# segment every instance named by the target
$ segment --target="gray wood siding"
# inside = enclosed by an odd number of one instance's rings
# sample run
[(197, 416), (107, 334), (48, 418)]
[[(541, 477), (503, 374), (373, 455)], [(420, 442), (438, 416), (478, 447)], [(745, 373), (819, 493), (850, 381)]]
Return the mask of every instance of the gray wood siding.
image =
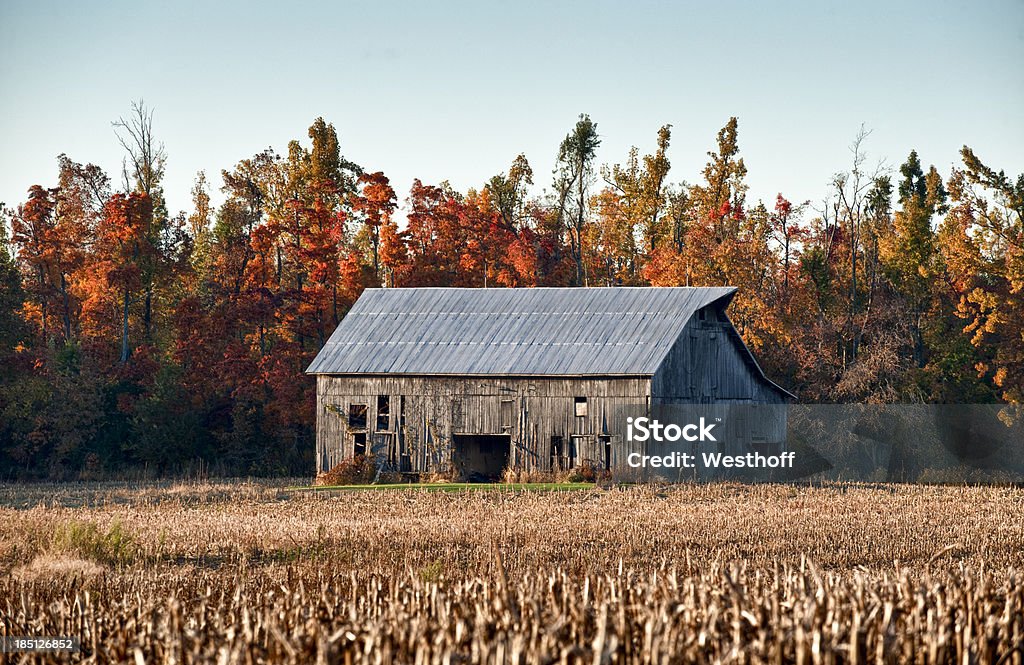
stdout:
[[(551, 470), (552, 437), (562, 437), (564, 453), (572, 450), (576, 465), (585, 462), (604, 467), (605, 447), (600, 435), (612, 430), (610, 467), (622, 466), (631, 449), (615, 431), (623, 413), (646, 408), (650, 397), (650, 379), (646, 377), (619, 378), (495, 377), (343, 376), (319, 375), (317, 390), (317, 467), (321, 472), (354, 455), (356, 435), (365, 435), (367, 451), (398, 465), (405, 454), (411, 471), (448, 471), (452, 464), (452, 434), (508, 434), (511, 438), (510, 464), (522, 470)], [(367, 405), (366, 429), (352, 430), (347, 419), (350, 405)], [(387, 430), (377, 430), (377, 400), (380, 395), (388, 396), (390, 416)], [(576, 417), (576, 397), (586, 397), (586, 417)]]
[(704, 321), (695, 316), (688, 323), (652, 378), (652, 395), (657, 399), (669, 401), (698, 402), (736, 400), (778, 404), (782, 399), (779, 392), (759, 376), (731, 323), (722, 315), (711, 310)]
[(695, 316), (689, 321), (652, 379), (652, 403), (656, 405), (677, 403), (708, 404), (707, 411), (725, 422), (730, 452), (751, 451), (755, 438), (762, 438), (769, 443), (782, 443), (785, 439), (787, 426), (784, 408), (769, 406), (784, 404), (786, 400), (779, 390), (763, 379), (731, 323), (724, 314), (709, 306), (703, 317)]

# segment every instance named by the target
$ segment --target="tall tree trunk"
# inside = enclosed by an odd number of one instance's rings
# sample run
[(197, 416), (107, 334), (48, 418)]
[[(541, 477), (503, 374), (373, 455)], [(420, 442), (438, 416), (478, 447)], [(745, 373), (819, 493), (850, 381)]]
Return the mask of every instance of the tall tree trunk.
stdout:
[(65, 344), (69, 343), (71, 339), (71, 322), (69, 296), (67, 288), (67, 281), (66, 276), (62, 271), (61, 276), (61, 290), (63, 305), (63, 324), (65, 339)]
[(146, 291), (144, 307), (144, 336), (148, 342), (151, 338), (152, 308), (152, 286), (148, 286)]
[(127, 363), (130, 354), (129, 349), (129, 312), (130, 294), (127, 288), (125, 289), (123, 299), (123, 315), (122, 338), (122, 344), (120, 360), (122, 364)]
[[(47, 300), (46, 296), (40, 296), (41, 327), (42, 341), (45, 348), (48, 344), (48, 338), (47, 319), (48, 315)], [(40, 293), (44, 293), (45, 285), (45, 274), (43, 266), (41, 264), (37, 270), (38, 276), (38, 281)]]

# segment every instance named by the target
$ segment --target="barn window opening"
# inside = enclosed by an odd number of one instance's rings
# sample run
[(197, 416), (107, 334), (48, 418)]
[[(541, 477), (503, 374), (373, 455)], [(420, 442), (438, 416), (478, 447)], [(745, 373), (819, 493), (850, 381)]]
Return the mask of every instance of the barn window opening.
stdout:
[(703, 309), (698, 310), (698, 320), (702, 322), (707, 320), (707, 310), (702, 308)]
[(583, 435), (573, 435), (570, 439), (570, 444), (566, 454), (566, 458), (567, 468), (574, 468), (580, 458), (586, 459), (580, 452), (589, 449), (587, 443), (590, 437)]
[(350, 429), (365, 429), (367, 422), (367, 412), (368, 408), (366, 404), (349, 404), (348, 425)]
[(366, 441), (366, 433), (356, 433), (353, 438), (354, 444), (354, 455), (360, 456), (361, 455), (365, 455), (367, 450)]
[(379, 431), (386, 431), (390, 429), (390, 397), (387, 395), (377, 395), (376, 424), (375, 429)]
[(514, 401), (509, 399), (502, 399), (500, 406), (500, 425), (503, 430), (511, 430), (513, 425), (514, 411)]
[(574, 398), (574, 413), (576, 417), (587, 417), (588, 413), (588, 397), (580, 397), (578, 396)]
[(563, 445), (563, 436), (552, 436), (550, 447), (551, 467), (552, 471), (562, 470), (564, 468)]

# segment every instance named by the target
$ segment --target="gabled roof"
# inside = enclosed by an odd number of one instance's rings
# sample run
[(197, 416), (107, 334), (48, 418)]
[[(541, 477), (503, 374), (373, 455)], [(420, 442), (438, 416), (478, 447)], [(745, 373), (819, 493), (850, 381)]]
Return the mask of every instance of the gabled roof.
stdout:
[(653, 375), (696, 310), (714, 303), (724, 309), (735, 292), (735, 287), (616, 287), (608, 288), (520, 288), (512, 289), (434, 288), (366, 289), (306, 371), (315, 374), (503, 375), (597, 375), (604, 376)]

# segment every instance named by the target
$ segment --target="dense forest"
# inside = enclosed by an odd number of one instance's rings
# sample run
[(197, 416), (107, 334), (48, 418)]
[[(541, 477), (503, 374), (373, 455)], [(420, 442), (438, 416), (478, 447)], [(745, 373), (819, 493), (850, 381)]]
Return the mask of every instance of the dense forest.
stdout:
[[(318, 118), (308, 130), (308, 143), (292, 141), (283, 156), (270, 149), (241, 160), (215, 183), (198, 173), (189, 212), (169, 212), (162, 184), (168, 154), (154, 133), (152, 111), (139, 104), (114, 126), (126, 153), (124, 170), (113, 179), (97, 166), (59, 156), (54, 182), (32, 186), (21, 204), (3, 209), (0, 244), (0, 477), (71, 479), (203, 471), (228, 474), (310, 474), (312, 467), (315, 382), (302, 372), (364, 288), (443, 285), (473, 287), (734, 285), (740, 288), (729, 315), (770, 376), (807, 402), (1024, 402), (1024, 174), (1014, 180), (963, 147), (962, 164), (943, 175), (911, 151), (897, 170), (870, 166), (864, 155), (865, 130), (854, 137), (849, 164), (817, 201), (748, 201), (736, 118), (727, 120), (694, 183), (675, 179), (668, 157), (672, 127), (658, 130), (651, 155), (634, 148), (619, 164), (597, 164), (598, 124), (584, 114), (557, 147), (550, 182), (520, 154), (507, 169), (465, 192), (416, 180), (401, 202), (385, 174), (344, 159), (335, 127)], [(223, 191), (223, 205), (213, 208), (212, 188)]]

